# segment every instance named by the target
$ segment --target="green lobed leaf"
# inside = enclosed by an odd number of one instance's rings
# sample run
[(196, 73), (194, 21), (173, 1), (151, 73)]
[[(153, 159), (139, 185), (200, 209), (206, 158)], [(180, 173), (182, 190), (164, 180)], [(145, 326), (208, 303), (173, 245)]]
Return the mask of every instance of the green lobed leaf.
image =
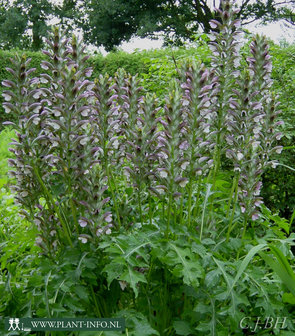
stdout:
[(120, 280), (126, 281), (130, 285), (134, 292), (136, 298), (138, 295), (138, 290), (137, 285), (139, 282), (143, 282), (146, 283), (147, 281), (144, 275), (144, 274), (141, 273), (131, 268), (133, 267), (128, 266), (128, 269), (120, 276)]

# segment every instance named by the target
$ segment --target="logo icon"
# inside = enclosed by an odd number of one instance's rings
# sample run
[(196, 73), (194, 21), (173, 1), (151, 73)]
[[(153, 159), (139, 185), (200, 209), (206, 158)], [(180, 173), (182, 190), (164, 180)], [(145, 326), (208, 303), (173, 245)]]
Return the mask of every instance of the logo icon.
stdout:
[[(14, 331), (16, 330), (20, 330), (19, 323), (19, 321), (20, 323), (19, 318), (10, 318), (9, 321), (9, 327), (8, 331), (10, 330)], [(14, 325), (15, 323), (15, 327)]]

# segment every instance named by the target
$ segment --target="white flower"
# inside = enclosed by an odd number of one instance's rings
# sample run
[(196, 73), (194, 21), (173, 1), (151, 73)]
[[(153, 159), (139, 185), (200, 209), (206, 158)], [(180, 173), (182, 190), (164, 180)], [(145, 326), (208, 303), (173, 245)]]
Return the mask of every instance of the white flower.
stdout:
[(79, 236), (78, 238), (83, 244), (87, 243), (87, 238), (82, 236)]
[(256, 150), (254, 149), (258, 148), (259, 144), (260, 146), (260, 141), (254, 141), (252, 144), (253, 149)]
[(80, 144), (84, 146), (85, 145), (86, 145), (88, 141), (88, 137), (85, 137), (80, 140)]
[(160, 195), (164, 194), (165, 191), (164, 188), (160, 187), (162, 186), (157, 186), (156, 188), (158, 192)]
[(271, 167), (274, 168), (275, 168), (280, 164), (276, 161), (271, 161), (270, 164), (271, 162)]
[(225, 152), (227, 158), (231, 159), (232, 157), (232, 156), (231, 152), (227, 151), (226, 150), (226, 154)]
[(215, 41), (216, 40), (216, 36), (212, 34), (209, 34), (208, 37), (209, 37), (211, 41)]
[(35, 243), (37, 244), (41, 244), (43, 241), (41, 237), (39, 235), (37, 238), (36, 236)]
[(41, 221), (40, 220), (36, 218), (35, 220), (34, 218), (34, 222), (38, 227), (41, 223)]
[(259, 200), (256, 200), (254, 204), (256, 205), (254, 206), (259, 206), (264, 203), (262, 202), (264, 201), (257, 199)]
[(238, 152), (237, 154), (237, 158), (240, 162), (241, 158), (242, 160), (244, 156), (241, 152)]
[(283, 134), (282, 133), (278, 133), (277, 135), (276, 133), (276, 140), (280, 140), (283, 136)]
[(130, 178), (130, 174), (125, 168), (123, 173), (126, 177), (128, 180)]
[(89, 112), (89, 109), (86, 109), (82, 111), (81, 114), (83, 117), (87, 117)]
[(33, 94), (33, 98), (38, 99), (42, 96), (42, 91), (39, 90)]
[(110, 230), (112, 229), (108, 228), (105, 233), (108, 235), (110, 235), (112, 231)]
[(283, 147), (282, 146), (278, 146), (277, 148), (276, 146), (276, 153), (281, 154), (281, 153), (283, 149)]
[(40, 78), (40, 82), (45, 84), (49, 82), (48, 81), (46, 78), (42, 77)]
[(235, 68), (239, 67), (240, 63), (240, 60), (237, 58), (235, 58), (234, 61), (234, 66)]
[(161, 170), (159, 174), (161, 176), (159, 177), (166, 178), (167, 178), (168, 174), (166, 170)]
[(105, 218), (105, 221), (109, 223), (112, 221), (112, 214), (108, 214)]
[(160, 152), (159, 155), (160, 157), (164, 159), (168, 159), (168, 155), (164, 152)]
[(204, 129), (204, 133), (207, 133), (207, 135), (210, 131), (210, 127), (208, 124)]
[(33, 119), (33, 123), (36, 125), (38, 125), (41, 119), (38, 117), (37, 117)]
[(9, 106), (3, 105), (5, 112), (6, 113), (10, 113), (11, 112), (11, 108)]
[(61, 114), (62, 113), (58, 110), (54, 110), (53, 112), (55, 117), (59, 117)]
[(49, 122), (50, 127), (51, 126), (56, 130), (57, 130), (61, 127), (56, 123), (54, 122)]
[[(84, 130), (86, 130), (88, 127), (88, 123), (85, 123), (80, 127)], [(94, 142), (98, 142), (97, 138), (96, 138)]]
[(11, 96), (5, 93), (2, 94), (2, 95), (5, 100), (5, 101), (9, 101), (13, 98)]
[(188, 182), (188, 180), (186, 179), (184, 180), (179, 183), (180, 187), (184, 188), (187, 184)]
[(103, 230), (102, 229), (98, 229), (96, 232), (96, 235), (99, 236), (103, 233)]
[(28, 194), (28, 192), (26, 191), (24, 191), (19, 194), (23, 197), (26, 197)]
[(261, 131), (261, 127), (255, 127), (253, 130), (253, 131), (255, 135), (259, 133)]
[(42, 69), (47, 70), (50, 68), (45, 64), (43, 63), (42, 62), (41, 67)]
[(118, 149), (119, 145), (119, 142), (117, 138), (113, 143), (113, 145), (114, 149)]
[(254, 118), (253, 120), (257, 123), (262, 119), (262, 115), (259, 115), (255, 117)]
[(35, 113), (39, 113), (42, 107), (43, 106), (39, 105), (37, 106), (33, 109), (34, 114)]
[(184, 141), (180, 144), (179, 149), (183, 150), (187, 150), (189, 148), (189, 144), (188, 141)]
[(218, 27), (218, 24), (216, 22), (212, 21), (209, 22), (209, 23), (212, 29), (214, 29)]
[(78, 221), (80, 226), (82, 227), (86, 227), (87, 225), (87, 221), (83, 219), (81, 219)]
[(258, 217), (260, 217), (258, 213), (254, 213), (252, 216), (252, 220), (256, 220), (260, 218)]
[(87, 69), (85, 73), (86, 78), (87, 77), (90, 77), (92, 74), (93, 70), (90, 68), (91, 69)]
[(189, 162), (187, 161), (183, 162), (181, 165), (181, 169), (183, 170), (187, 169), (186, 168), (189, 164)]
[(189, 105), (189, 101), (185, 99), (185, 101), (184, 99), (182, 105), (184, 106), (188, 106)]

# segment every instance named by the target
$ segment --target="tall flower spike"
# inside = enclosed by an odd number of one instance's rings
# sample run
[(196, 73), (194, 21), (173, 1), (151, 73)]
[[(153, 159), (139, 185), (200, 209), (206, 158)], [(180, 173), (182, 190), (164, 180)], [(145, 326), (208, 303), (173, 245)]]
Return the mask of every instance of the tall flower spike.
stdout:
[(210, 154), (215, 145), (213, 141), (214, 132), (211, 129), (211, 123), (214, 113), (210, 108), (211, 104), (210, 98), (213, 90), (212, 75), (204, 65), (199, 66), (195, 63), (189, 65), (185, 72), (186, 81), (181, 86), (183, 89), (183, 97), (182, 101), (184, 118), (186, 123), (186, 132), (184, 135), (186, 146), (183, 142), (182, 146), (188, 147), (184, 152), (183, 159), (182, 168), (187, 172), (188, 176), (197, 177), (195, 176), (205, 175), (212, 166), (213, 162)]
[(211, 126), (211, 122), (214, 115), (210, 107), (211, 103), (210, 99), (213, 91), (213, 73), (206, 69), (204, 65), (199, 65), (193, 63), (187, 65), (184, 71), (184, 76), (185, 81), (181, 86), (183, 90), (182, 107), (183, 105), (183, 115), (185, 122), (185, 127), (184, 138), (181, 146), (185, 149), (181, 161), (181, 167), (184, 171), (185, 175), (188, 179), (188, 226), (190, 226), (192, 205), (193, 187), (197, 176), (199, 177), (204, 176), (213, 165), (213, 160), (211, 156), (212, 149), (214, 149), (214, 132), (210, 131)]
[(212, 51), (212, 62), (211, 62), (216, 78), (216, 83), (214, 86), (217, 98), (213, 102), (214, 109), (216, 113), (216, 118), (213, 124), (214, 128), (217, 133), (216, 138), (217, 167), (220, 164), (220, 156), (223, 152), (225, 147), (225, 138), (227, 131), (229, 103), (233, 95), (233, 89), (235, 86), (235, 78), (239, 76), (238, 68), (240, 63), (239, 51), (240, 47), (239, 41), (241, 32), (240, 28), (240, 21), (235, 18), (235, 11), (230, 0), (221, 0), (221, 10), (217, 9), (217, 14), (221, 20), (211, 20), (210, 22), (211, 28), (215, 30), (210, 35), (210, 48)]
[(262, 172), (261, 149), (261, 142), (256, 135), (260, 130), (260, 125), (259, 121), (263, 115), (259, 107), (259, 102), (252, 101), (253, 97), (249, 72), (245, 71), (240, 78), (236, 92), (236, 97), (231, 99), (230, 108), (231, 121), (229, 121), (229, 125), (232, 135), (228, 135), (227, 139), (230, 149), (227, 149), (227, 157), (231, 158), (234, 164), (234, 169), (238, 174), (239, 180), (238, 184), (240, 189), (239, 198), (242, 212), (244, 213), (246, 218), (254, 219), (258, 218), (259, 208), (262, 201), (259, 195), (260, 187), (260, 180)]
[(275, 140), (280, 138), (281, 134), (276, 132), (275, 127), (281, 123), (275, 121), (278, 112), (274, 97), (270, 94), (269, 89), (271, 85), (271, 64), (268, 46), (264, 37), (256, 36), (251, 44), (251, 49), (252, 57), (248, 58), (249, 66), (249, 71), (244, 73), (239, 82), (239, 89), (234, 91), (237, 96), (230, 100), (231, 108), (230, 112), (231, 118), (229, 125), (230, 129), (235, 136), (228, 136), (227, 139), (231, 149), (226, 150), (228, 157), (232, 158), (235, 168), (240, 173), (239, 183), (240, 191), (239, 196), (241, 208), (246, 217), (255, 220), (259, 218), (259, 208), (263, 201), (259, 194), (262, 186), (261, 177), (266, 167), (271, 165), (275, 166), (276, 162), (270, 159), (271, 154), (275, 152), (280, 152), (281, 146), (274, 147)]
[(116, 212), (116, 216), (115, 223), (120, 226), (121, 222), (117, 200), (119, 197), (116, 186), (116, 177), (119, 172), (120, 157), (122, 156), (122, 150), (120, 139), (118, 134), (120, 130), (119, 113), (120, 108), (117, 102), (118, 96), (116, 93), (112, 84), (112, 79), (107, 76), (100, 75), (99, 78), (95, 81), (95, 85), (93, 89), (93, 105), (95, 130), (95, 142), (101, 153), (99, 160), (104, 174), (105, 174)]
[[(65, 226), (67, 226), (71, 236), (75, 231), (78, 236), (80, 229), (78, 223), (77, 213), (84, 212), (77, 200), (81, 200), (82, 195), (79, 190), (80, 175), (83, 170), (83, 162), (79, 159), (83, 150), (84, 146), (91, 142), (91, 138), (85, 135), (85, 130), (90, 123), (91, 119), (91, 109), (89, 105), (89, 101), (90, 91), (93, 85), (89, 80), (85, 79), (90, 76), (91, 72), (86, 65), (87, 56), (85, 55), (83, 45), (73, 36), (71, 40), (65, 39), (56, 27), (48, 42), (49, 50), (43, 52), (49, 57), (49, 61), (41, 63), (43, 67), (48, 73), (40, 76), (51, 84), (49, 88), (45, 90), (47, 103), (46, 111), (47, 111), (46, 129), (50, 144), (51, 152), (52, 156), (46, 159), (52, 160), (52, 170), (45, 184), (48, 189), (55, 195), (58, 206), (67, 217), (68, 222), (64, 226), (64, 231), (66, 231)], [(63, 187), (56, 190), (52, 190), (52, 185), (62, 185)]]
[(97, 146), (95, 134), (96, 130), (96, 123), (91, 123), (85, 131), (85, 137), (90, 141), (86, 141), (81, 149), (79, 157), (76, 159), (80, 162), (79, 167), (79, 173), (80, 173), (76, 188), (79, 193), (79, 198), (74, 200), (75, 204), (79, 210), (76, 214), (79, 226), (80, 236), (78, 237), (83, 237), (83, 234), (89, 234), (93, 237), (99, 237), (112, 228), (112, 216), (106, 207), (107, 207), (110, 198), (106, 196), (106, 191), (108, 188), (106, 175), (101, 166), (102, 156), (103, 153), (101, 147)]
[[(176, 211), (174, 199), (178, 199), (182, 194), (183, 189), (188, 182), (188, 178), (184, 176), (184, 172), (181, 166), (182, 166), (184, 153), (189, 145), (186, 139), (187, 125), (184, 119), (184, 112), (182, 102), (182, 92), (177, 82), (176, 81), (171, 84), (171, 92), (167, 98), (166, 96), (166, 103), (164, 107), (165, 119), (161, 121), (164, 129), (158, 138), (158, 154), (159, 158), (158, 179), (159, 183), (156, 187), (161, 193), (165, 192), (164, 199), (168, 200), (167, 213), (167, 233), (169, 228), (171, 217), (174, 211)], [(174, 221), (176, 221), (176, 214), (174, 213)], [(172, 204), (174, 204), (174, 209), (172, 209)]]
[(5, 90), (3, 94), (5, 100), (4, 107), (7, 112), (14, 112), (20, 123), (7, 122), (4, 124), (12, 124), (16, 131), (17, 139), (13, 140), (12, 144), (14, 147), (9, 150), (15, 154), (15, 159), (10, 159), (8, 164), (14, 168), (10, 173), (16, 180), (16, 185), (11, 188), (17, 192), (16, 199), (24, 208), (23, 212), (29, 221), (36, 223), (40, 233), (39, 242), (45, 253), (51, 253), (53, 248), (54, 236), (50, 234), (56, 224), (56, 219), (51, 216), (50, 210), (40, 211), (39, 204), (40, 198), (45, 196), (44, 191), (40, 183), (40, 176), (48, 177), (48, 168), (43, 158), (49, 155), (50, 152), (47, 143), (47, 138), (43, 130), (44, 121), (46, 117), (44, 110), (44, 93), (40, 88), (40, 79), (30, 77), (35, 69), (29, 68), (30, 59), (26, 59), (26, 56), (17, 57), (12, 62), (14, 69), (6, 68), (12, 74), (12, 80), (3, 82), (4, 86), (12, 90)]
[(278, 131), (277, 127), (283, 124), (283, 122), (276, 119), (280, 113), (278, 109), (277, 97), (276, 97), (268, 91), (272, 84), (271, 75), (272, 66), (271, 59), (269, 52), (269, 47), (265, 36), (256, 35), (253, 40), (250, 46), (252, 56), (248, 60), (252, 78), (251, 85), (255, 98), (260, 104), (260, 108), (262, 112), (262, 116), (259, 121), (261, 131), (256, 136), (262, 138), (261, 145), (263, 147), (262, 154), (263, 167), (271, 166), (276, 168), (277, 162), (271, 159), (272, 154), (282, 152), (282, 146), (275, 146), (276, 141), (281, 139), (282, 133)]
[(139, 102), (136, 122), (133, 126), (133, 129), (128, 129), (126, 138), (127, 142), (126, 155), (129, 165), (124, 167), (126, 175), (131, 178), (137, 191), (137, 200), (142, 224), (143, 222), (143, 203), (149, 195), (149, 191), (152, 189), (153, 183), (155, 180), (157, 163), (158, 159), (157, 152), (157, 139), (159, 135), (157, 113), (159, 109), (156, 106), (156, 100), (154, 96), (148, 94), (148, 95)]

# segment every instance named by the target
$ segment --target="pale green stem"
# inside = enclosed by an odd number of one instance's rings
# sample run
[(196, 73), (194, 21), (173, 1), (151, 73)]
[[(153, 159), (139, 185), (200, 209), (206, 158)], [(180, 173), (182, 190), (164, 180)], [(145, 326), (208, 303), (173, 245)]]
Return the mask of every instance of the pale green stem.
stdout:
[(192, 209), (191, 211), (192, 203), (192, 179), (191, 177), (189, 181), (188, 192), (188, 217), (187, 226), (190, 227), (191, 223), (191, 213)]
[(247, 226), (248, 218), (247, 214), (245, 214), (244, 219), (243, 230), (242, 234), (241, 243), (242, 245), (237, 254), (237, 259), (238, 261), (239, 257), (241, 250), (242, 249), (245, 237), (246, 231)]
[(95, 291), (94, 293), (93, 287), (90, 283), (89, 286), (91, 291), (92, 297), (94, 301), (96, 312), (98, 318), (101, 318), (102, 316), (100, 311), (98, 305), (96, 298)]
[[(235, 178), (234, 184), (233, 185), (235, 194), (234, 195), (234, 200), (232, 212), (229, 223), (228, 228), (227, 237), (226, 241), (228, 242), (229, 240), (230, 234), (233, 228), (233, 226), (232, 225), (235, 212), (235, 210), (237, 202), (238, 194), (238, 190), (239, 174), (237, 174)], [(229, 214), (229, 211), (230, 203), (229, 202), (228, 207), (227, 218)], [(232, 199), (232, 195), (231, 193), (230, 199)]]
[(119, 227), (121, 226), (120, 216), (118, 207), (117, 203), (117, 199), (116, 199), (112, 183), (114, 183), (116, 191), (117, 191), (116, 184), (113, 178), (113, 176), (108, 166), (108, 164), (106, 161), (106, 170), (108, 178), (109, 183), (108, 184), (110, 188), (112, 196), (113, 202), (115, 209), (116, 214)]
[(55, 203), (55, 202), (52, 196), (45, 185), (36, 167), (33, 167), (33, 169), (40, 184), (45, 194), (49, 200), (59, 219), (62, 225), (63, 229), (64, 232), (69, 243), (72, 248), (73, 246), (67, 224), (64, 220), (62, 215), (61, 214), (59, 209)]

